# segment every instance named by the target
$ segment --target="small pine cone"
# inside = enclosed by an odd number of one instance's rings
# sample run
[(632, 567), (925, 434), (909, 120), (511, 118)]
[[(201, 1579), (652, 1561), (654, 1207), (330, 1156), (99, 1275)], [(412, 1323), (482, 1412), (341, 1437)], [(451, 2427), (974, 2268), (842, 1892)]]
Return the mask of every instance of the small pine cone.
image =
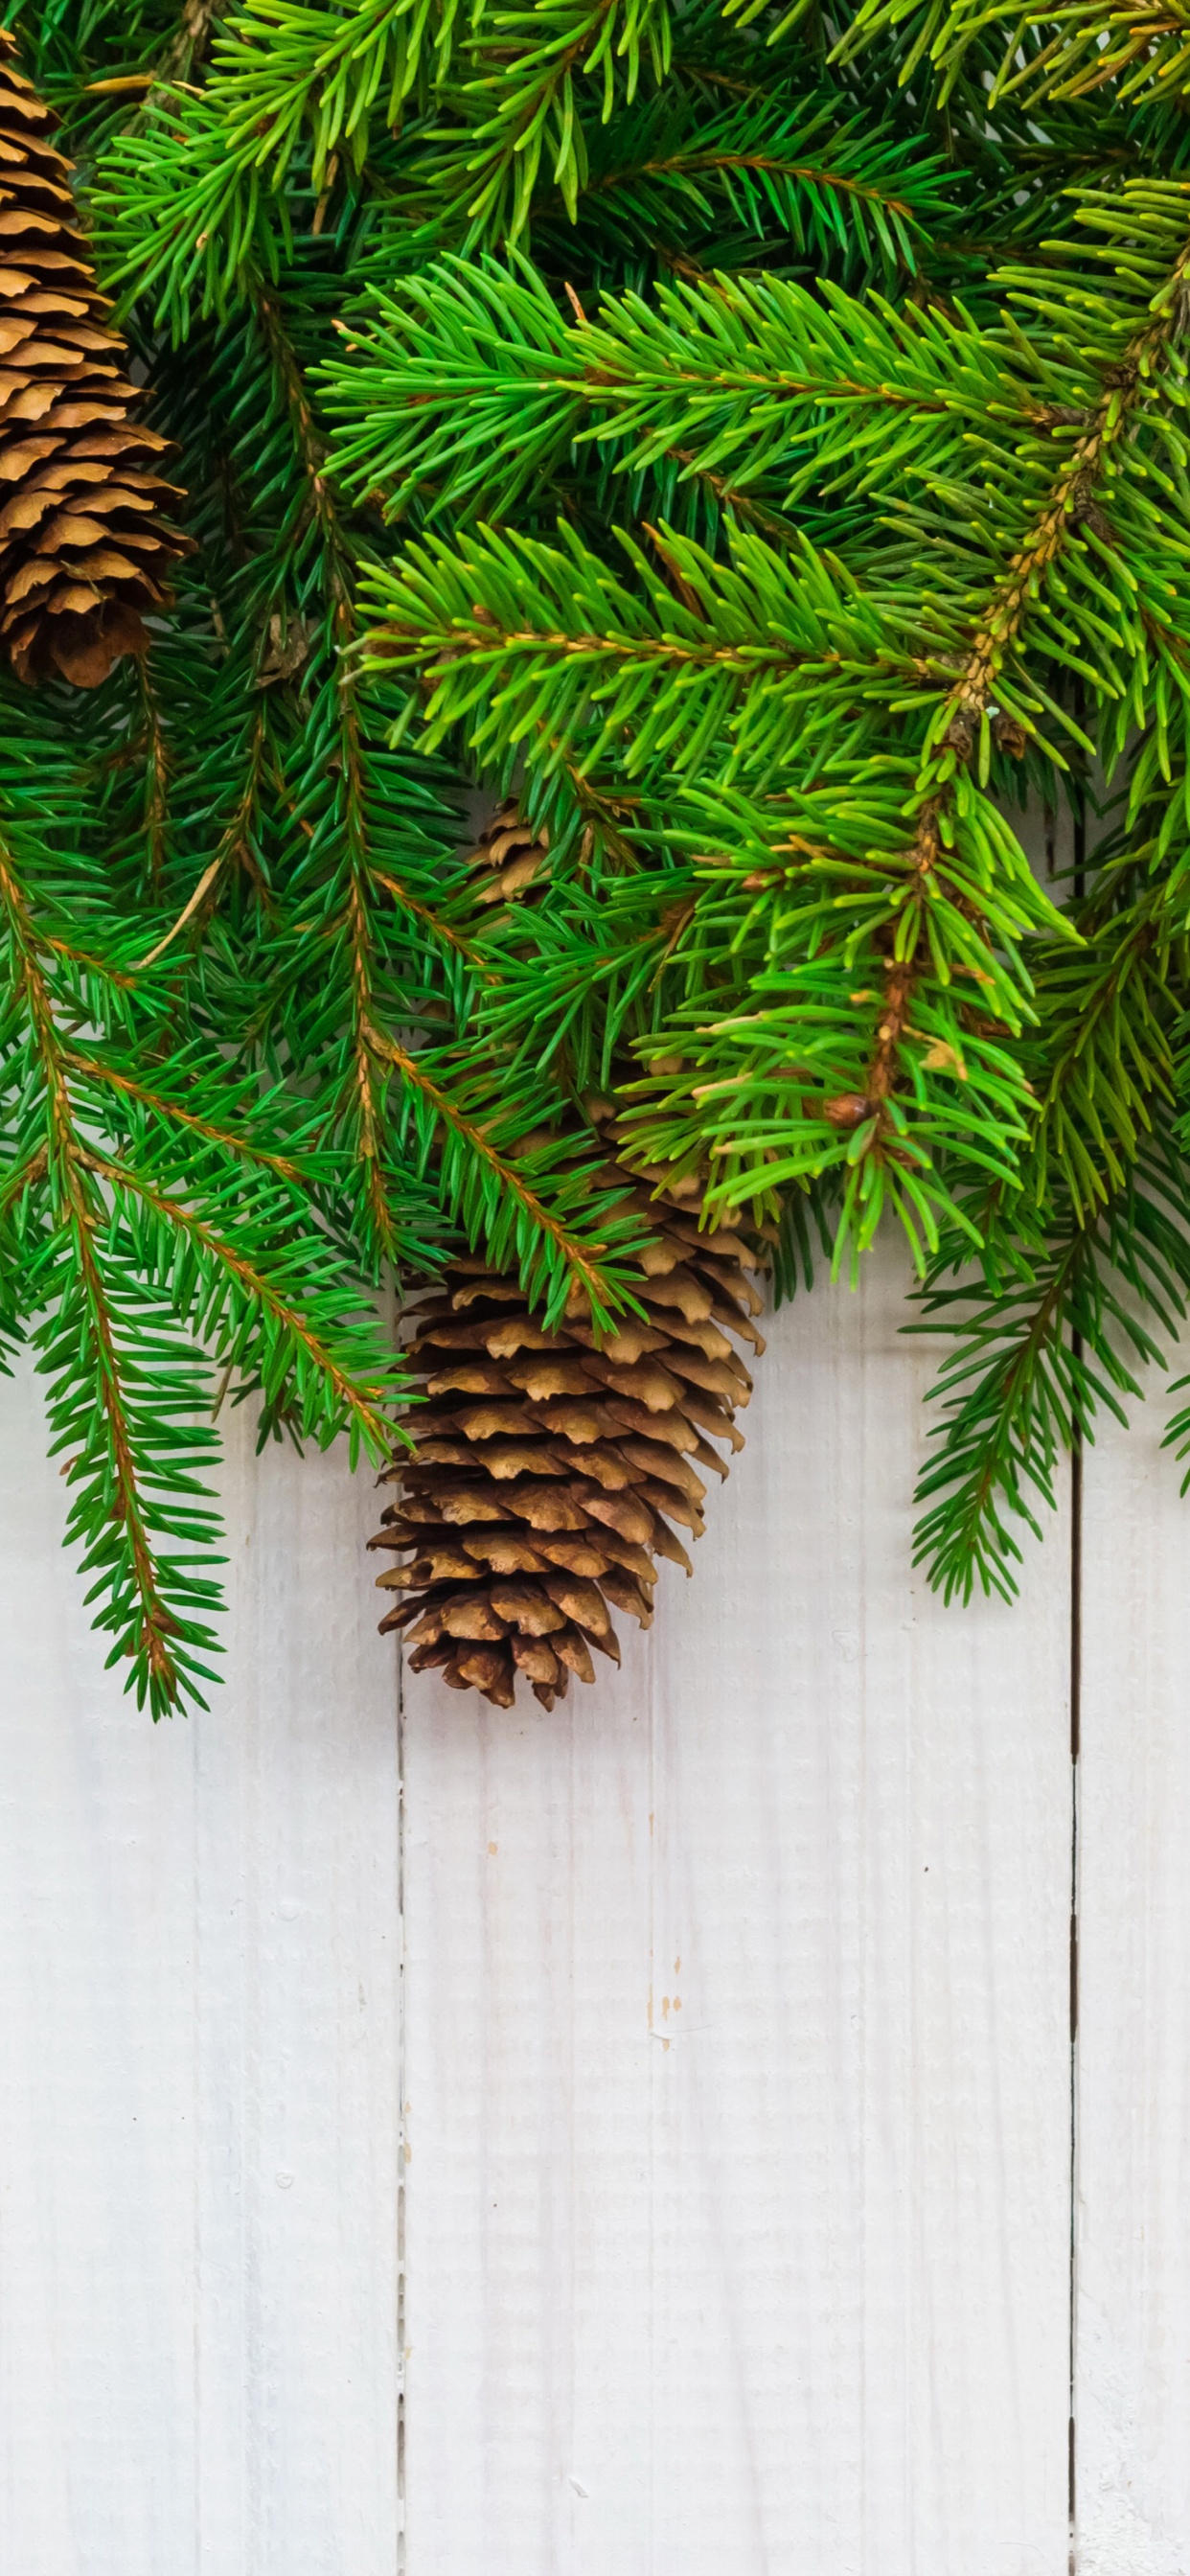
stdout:
[(992, 720), (992, 732), (999, 748), (1016, 760), (1024, 759), (1029, 747), (1029, 738), (1023, 727), (1014, 719), (999, 712)]
[(166, 580), (174, 560), (190, 546), (159, 514), (173, 488), (143, 466), (168, 443), (128, 418), (142, 396), (126, 376), (124, 344), (103, 327), (109, 306), (99, 292), (76, 217), (68, 163), (46, 138), (57, 120), (14, 66), (15, 40), (0, 29), (0, 637), (19, 679), (35, 683), (56, 673), (82, 688), (97, 685), (121, 655), (147, 649), (141, 611), (168, 604)]
[(464, 862), (474, 872), (470, 898), (478, 905), (487, 906), (518, 899), (532, 886), (538, 891), (546, 878), (548, 863), (548, 833), (535, 834), (521, 816), (516, 798), (508, 798), (500, 805)]
[(632, 1202), (657, 1234), (642, 1258), (648, 1323), (629, 1317), (600, 1346), (581, 1307), (551, 1333), (534, 1319), (516, 1278), (493, 1273), (480, 1259), (459, 1259), (416, 1316), (409, 1366), (427, 1385), (428, 1404), (410, 1417), (416, 1448), (386, 1471), (402, 1492), (371, 1545), (411, 1557), (379, 1578), (379, 1585), (405, 1596), (381, 1623), (382, 1630), (409, 1629), (414, 1671), (438, 1666), (456, 1689), (475, 1688), (499, 1707), (512, 1706), (518, 1669), (547, 1709), (568, 1690), (570, 1673), (593, 1681), (592, 1646), (619, 1661), (613, 1609), (650, 1624), (658, 1557), (692, 1569), (671, 1522), (701, 1535), (706, 1487), (698, 1468), (726, 1475), (727, 1466), (703, 1434), (743, 1447), (733, 1413), (748, 1402), (752, 1382), (729, 1334), (764, 1350), (752, 1320), (762, 1301), (745, 1273), (761, 1265), (748, 1244), (727, 1228), (699, 1231), (697, 1199), (674, 1191), (658, 1202), (637, 1187)]

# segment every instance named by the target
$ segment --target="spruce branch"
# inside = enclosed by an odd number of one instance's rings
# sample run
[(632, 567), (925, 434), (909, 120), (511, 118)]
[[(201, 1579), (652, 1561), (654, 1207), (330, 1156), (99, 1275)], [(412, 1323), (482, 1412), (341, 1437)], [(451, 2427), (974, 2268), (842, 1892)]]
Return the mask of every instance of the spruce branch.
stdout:
[(292, 0), (251, 0), (215, 37), (211, 96), (223, 123), (230, 155), (257, 169), (269, 167), (275, 184), (284, 179), (293, 155), (308, 138), (313, 188), (322, 192), (340, 155), (361, 169), (368, 149), (373, 117), (392, 127), (421, 79), (428, 54), (439, 78), (449, 71), (455, 30), (464, 17), (457, 0), (356, 0), (347, 10), (292, 5)]
[[(1167, 1138), (1142, 1139), (1126, 1182), (1083, 1221), (1072, 1209), (1043, 1236), (1018, 1236), (986, 1293), (931, 1284), (921, 1293), (926, 1321), (914, 1330), (946, 1333), (955, 1342), (932, 1391), (943, 1408), (938, 1450), (918, 1482), (917, 1499), (925, 1508), (916, 1535), (916, 1556), (945, 1597), (969, 1599), (975, 1586), (1010, 1597), (1015, 1592), (1021, 1522), (1040, 1537), (1039, 1508), (1056, 1509), (1056, 1469), (1075, 1438), (1091, 1443), (1099, 1406), (1126, 1422), (1125, 1398), (1142, 1394), (1138, 1367), (1167, 1360), (1145, 1317), (1151, 1313), (1168, 1342), (1175, 1339), (1190, 1302), (1186, 1225), (1190, 1210), (1190, 1174)], [(1185, 1423), (1175, 1416), (1168, 1439), (1180, 1438)]]
[[(459, 1258), (505, 1270), (526, 1331), (565, 1330), (577, 1350), (634, 1330), (659, 1173), (680, 1207), (768, 1229), (783, 1294), (818, 1261), (851, 1271), (888, 1217), (904, 1229), (947, 1354), (921, 1543), (944, 1590), (1010, 1583), (1028, 1522), (1043, 1524), (1065, 1446), (1166, 1356), (1185, 1301), (1184, 1047), (1190, 707), (1190, 192), (1181, 170), (1185, 27), (1116, 18), (1104, 0), (1043, 20), (957, 0), (869, 0), (832, 28), (811, 11), (659, 1), (247, 0), (233, 14), (106, 4), (25, 17), (30, 65), (65, 117), (158, 430), (177, 441), (196, 553), (141, 671), (112, 677), (84, 713), (61, 688), (6, 708), (0, 803), (44, 1002), (41, 1040), (4, 897), (9, 978), (0, 990), (0, 1344), (30, 1336), (49, 1368), (102, 1611), (156, 1701), (191, 1684), (215, 1601), (206, 1470), (210, 1369), (263, 1397), (265, 1428), (379, 1425), (396, 1385), (356, 1279), (429, 1277)], [(1119, 808), (1063, 915), (1027, 861), (1019, 817), (1029, 798), (1082, 815), (1093, 775)], [(468, 850), (476, 790), (505, 816)], [(615, 1109), (615, 1187), (600, 1120)]]
[(672, 40), (668, 0), (538, 0), (532, 7), (497, 6), (477, 22), (474, 63), (460, 102), (467, 112), (467, 131), (456, 141), (445, 128), (436, 180), (443, 213), (465, 216), (464, 250), (492, 238), (514, 245), (528, 226), (535, 188), (548, 151), (550, 178), (573, 222), (587, 167), (576, 80), (601, 80), (603, 122), (611, 117), (619, 85), (630, 105), (646, 68), (659, 84), (670, 67)]
[(918, 1500), (931, 1505), (918, 1527), (918, 1554), (948, 1597), (973, 1585), (1011, 1590), (1012, 1516), (1038, 1527), (1023, 1497), (1026, 1485), (1052, 1506), (1056, 1461), (1075, 1436), (1089, 1440), (1100, 1401), (1122, 1418), (1121, 1397), (1141, 1392), (1135, 1366), (1164, 1356), (1136, 1308), (1152, 1311), (1168, 1341), (1176, 1338), (1190, 1284), (1184, 1229), (1190, 1202), (1190, 1176), (1173, 1129), (1177, 1079), (1175, 1035), (1188, 964), (1182, 915), (1164, 879), (1127, 894), (1136, 866), (1107, 864), (1079, 916), (1087, 944), (1050, 955), (1037, 980), (1047, 1049), (1034, 1062), (1040, 1104), (1015, 1204), (994, 1188), (979, 1211), (983, 1285), (942, 1286), (964, 1257), (955, 1239), (945, 1246), (920, 1296), (929, 1321), (915, 1330), (943, 1330), (955, 1343), (934, 1391), (945, 1407), (937, 1452), (919, 1485)]
[[(1100, 368), (1101, 388), (1052, 480), (1042, 506), (985, 607), (963, 669), (933, 720), (929, 747), (943, 741), (957, 755), (970, 757), (971, 737), (978, 730), (980, 774), (986, 779), (990, 758), (989, 712), (1000, 676), (1018, 644), (1027, 619), (1074, 533), (1088, 526), (1094, 531), (1095, 498), (1111, 468), (1114, 450), (1130, 436), (1137, 406), (1158, 394), (1172, 341), (1183, 327), (1187, 275), (1190, 270), (1190, 190), (1179, 190), (1182, 236), (1162, 274), (1145, 276), (1144, 284), (1155, 286), (1139, 325), (1117, 350), (1110, 336)], [(1079, 675), (1095, 690), (1104, 684), (1094, 666), (1078, 661)], [(1139, 211), (1152, 204), (1152, 190), (1127, 192)], [(944, 757), (926, 773), (932, 778), (944, 776), (950, 765)], [(1030, 301), (1037, 300), (1037, 288), (1029, 279), (1024, 289)], [(1168, 233), (1170, 211), (1167, 193), (1161, 204)], [(1100, 211), (1090, 204), (1083, 213)]]
[[(1190, 234), (1177, 239), (1166, 203), (1166, 233), (1177, 245), (1148, 298), (1141, 323), (1124, 341), (1121, 355), (1112, 348), (1101, 393), (1053, 478), (1040, 509), (991, 594), (959, 674), (932, 713), (914, 799), (926, 845), (924, 872), (935, 864), (940, 812), (954, 800), (957, 821), (962, 765), (975, 760), (981, 785), (986, 785), (991, 767), (993, 717), (1005, 718), (996, 702), (997, 691), (1022, 739), (1034, 730), (1035, 701), (1007, 683), (1007, 670), (1018, 653), (1029, 617), (1045, 608), (1047, 584), (1055, 580), (1072, 530), (1093, 513), (1100, 480), (1110, 471), (1114, 446), (1128, 433), (1133, 403), (1160, 388), (1173, 334), (1179, 326), (1190, 247)], [(895, 1081), (906, 951), (902, 942), (886, 986), (889, 1061), (877, 1058), (869, 1072), (865, 1096), (880, 1103), (865, 1151), (878, 1158), (885, 1153), (884, 1103)], [(1118, 696), (1109, 665), (1106, 672), (1068, 645), (1064, 658), (1098, 694)], [(1073, 717), (1068, 728), (1090, 748)], [(1109, 543), (1105, 536), (1097, 550), (1101, 566)], [(1132, 708), (1139, 713), (1136, 690), (1129, 692)]]
[(742, 492), (771, 481), (788, 508), (843, 466), (861, 493), (878, 481), (892, 451), (911, 454), (918, 471), (950, 455), (960, 427), (1029, 418), (1043, 407), (979, 331), (932, 310), (897, 313), (873, 297), (861, 303), (827, 280), (818, 295), (793, 282), (767, 277), (660, 283), (650, 302), (635, 294), (604, 298), (598, 321), (568, 322), (541, 276), (526, 263), (472, 262), (453, 256), (430, 266), (395, 295), (375, 292), (351, 324), (345, 360), (326, 372), (327, 412), (343, 422), (333, 449), (336, 469), (351, 489), (378, 490), (394, 517), (424, 492), (437, 508), (500, 519), (548, 486), (573, 443), (612, 445), (619, 476), (649, 473), (662, 459), (688, 452), (687, 472), (728, 473)]
[[(159, 1552), (158, 1539), (187, 1535), (208, 1548), (215, 1531), (211, 1507), (184, 1516), (152, 1498), (163, 1431), (147, 1419), (138, 1383), (142, 1373), (125, 1343), (119, 1281), (104, 1260), (105, 1211), (94, 1187), (95, 1161), (77, 1124), (62, 1047), (31, 913), (9, 849), (0, 844), (0, 886), (10, 954), (14, 1004), (26, 1017), (29, 1049), (38, 1078), (46, 1139), (24, 1165), (23, 1196), (44, 1173), (51, 1199), (50, 1231), (41, 1262), (59, 1296), (53, 1326), (37, 1334), (40, 1364), (50, 1380), (50, 1409), (55, 1451), (79, 1438), (83, 1445), (68, 1474), (77, 1487), (67, 1535), (84, 1540), (83, 1570), (98, 1575), (91, 1598), (107, 1595), (97, 1623), (116, 1632), (111, 1656), (129, 1656), (139, 1700), (157, 1717), (184, 1693), (198, 1697), (213, 1639), (194, 1609), (209, 1596), (209, 1584)], [(200, 1434), (185, 1443), (188, 1457), (208, 1446)], [(158, 1353), (176, 1371), (175, 1349)], [(193, 1398), (193, 1369), (182, 1393)]]
[(666, 94), (639, 113), (614, 154), (592, 142), (588, 178), (575, 210), (582, 218), (615, 227), (616, 238), (654, 252), (667, 235), (689, 243), (735, 225), (750, 248), (774, 234), (802, 256), (812, 252), (827, 268), (840, 257), (848, 272), (870, 265), (888, 276), (914, 271), (927, 226), (941, 229), (951, 218), (941, 158), (914, 153), (893, 130), (839, 117), (838, 102), (810, 93), (793, 107), (761, 95), (708, 119), (700, 87), (692, 87), (675, 101)]
[(971, 55), (984, 55), (988, 103), (993, 112), (1007, 101), (1019, 101), (1035, 112), (1048, 100), (1086, 100), (1116, 84), (1124, 100), (1163, 92), (1170, 99), (1185, 87), (1190, 70), (1190, 19), (1177, 0), (1142, 0), (1125, 13), (1106, 0), (1077, 0), (1050, 19), (1023, 17), (1019, 7), (1004, 0), (976, 7), (973, 0), (871, 0), (864, 0), (835, 47), (835, 60), (847, 62), (892, 31), (908, 36), (899, 77), (907, 82), (924, 61), (940, 75), (940, 95), (945, 102), (963, 82)]
[[(191, 1272), (181, 1270), (176, 1256), (160, 1259), (180, 1303), (179, 1275), (185, 1280), (185, 1305), (199, 1314), (205, 1335), (219, 1335), (221, 1367), (248, 1372), (245, 1394), (258, 1382), (266, 1397), (261, 1437), (280, 1419), (326, 1447), (346, 1427), (353, 1466), (361, 1451), (376, 1465), (387, 1455), (393, 1434), (391, 1404), (400, 1384), (370, 1323), (357, 1334), (360, 1365), (349, 1367), (318, 1320), (322, 1311), (341, 1328), (340, 1261), (329, 1241), (317, 1252), (308, 1239), (290, 1244), (266, 1263), (126, 1163), (92, 1155), (89, 1166), (120, 1196), (134, 1200), (198, 1258)], [(286, 1278), (303, 1294), (287, 1293)]]
[(380, 1030), (369, 1028), (367, 1036), (376, 1056), (400, 1074), (423, 1154), (437, 1143), (444, 1187), (473, 1247), (485, 1240), (495, 1263), (516, 1259), (522, 1284), (532, 1303), (542, 1302), (547, 1327), (577, 1306), (601, 1330), (610, 1330), (615, 1312), (635, 1308), (632, 1257), (648, 1238), (632, 1214), (616, 1215), (618, 1193), (593, 1195), (603, 1160), (593, 1136), (576, 1161), (573, 1139), (527, 1136), (524, 1113), (512, 1113), (487, 1074), (469, 1077), (457, 1066), (443, 1068), (407, 1052)]
[[(150, 1080), (114, 1052), (135, 1034), (123, 1015), (102, 1051), (71, 1036), (72, 991), (56, 995), (46, 960), (51, 957), (10, 841), (0, 848), (0, 893), (9, 963), (9, 1083), (16, 1082), (18, 1132), (31, 1139), (5, 1191), (5, 1214), (20, 1216), (16, 1288), (48, 1386), (53, 1447), (71, 1452), (69, 1537), (80, 1540), (100, 1624), (113, 1632), (112, 1658), (130, 1660), (130, 1684), (156, 1715), (186, 1699), (200, 1701), (210, 1671), (218, 1515), (202, 1474), (217, 1454), (207, 1401), (212, 1349), (245, 1383), (264, 1386), (267, 1420), (281, 1415), (323, 1440), (344, 1427), (378, 1459), (385, 1454), (399, 1378), (337, 1250), (298, 1221), (318, 1185), (301, 1170), (302, 1153), (279, 1154), (259, 1137), (273, 1104), (177, 1055)], [(162, 1184), (172, 1163), (181, 1188)], [(104, 1149), (104, 1122), (118, 1149)]]
[(347, 1122), (362, 1175), (369, 1254), (389, 1263), (397, 1259), (400, 1235), (386, 1176), (383, 1129), (370, 1027), (375, 985), (361, 742), (353, 672), (343, 659), (356, 639), (353, 569), (324, 467), (324, 457), (300, 371), (274, 299), (261, 295), (256, 302), (259, 320), (290, 426), (306, 494), (305, 505), (317, 544), (330, 669), (325, 683), (335, 735), (338, 784), (336, 815), (342, 907), (338, 931), (347, 952), (351, 1021), (351, 1095), (337, 1105), (338, 1118)]

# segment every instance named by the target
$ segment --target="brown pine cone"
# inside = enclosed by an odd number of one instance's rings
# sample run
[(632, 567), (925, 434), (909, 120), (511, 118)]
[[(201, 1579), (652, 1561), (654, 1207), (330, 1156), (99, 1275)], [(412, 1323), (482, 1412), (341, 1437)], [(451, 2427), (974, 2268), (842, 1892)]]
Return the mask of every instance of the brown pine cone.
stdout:
[(477, 905), (488, 906), (521, 898), (531, 886), (537, 892), (545, 882), (548, 868), (549, 833), (534, 834), (530, 826), (521, 818), (517, 798), (508, 798), (500, 805), (464, 862), (473, 873), (471, 898)]
[(69, 164), (47, 139), (57, 120), (14, 66), (15, 39), (0, 29), (0, 635), (18, 678), (34, 683), (57, 673), (83, 688), (97, 685), (121, 655), (147, 649), (142, 611), (168, 605), (167, 574), (189, 543), (160, 516), (162, 502), (176, 492), (143, 463), (168, 443), (128, 418), (142, 397), (127, 377), (124, 344), (103, 326), (110, 305), (100, 296), (76, 217)]
[(370, 1545), (410, 1555), (410, 1562), (379, 1576), (379, 1585), (407, 1595), (380, 1625), (411, 1631), (411, 1669), (441, 1668), (454, 1688), (475, 1688), (500, 1708), (512, 1705), (518, 1668), (547, 1708), (566, 1693), (571, 1673), (593, 1681), (591, 1646), (619, 1661), (612, 1609), (650, 1625), (658, 1557), (692, 1569), (671, 1521), (700, 1536), (706, 1487), (698, 1468), (726, 1475), (727, 1467), (704, 1434), (742, 1448), (733, 1413), (748, 1402), (752, 1382), (729, 1335), (764, 1349), (752, 1320), (762, 1301), (745, 1273), (761, 1265), (748, 1244), (728, 1228), (699, 1231), (697, 1193), (666, 1192), (659, 1201), (635, 1186), (633, 1203), (657, 1231), (642, 1260), (648, 1322), (627, 1317), (600, 1348), (580, 1302), (552, 1333), (535, 1321), (515, 1276), (499, 1276), (477, 1258), (453, 1262), (442, 1286), (417, 1312), (409, 1365), (427, 1384), (429, 1403), (410, 1417), (417, 1447), (386, 1472), (402, 1491)]

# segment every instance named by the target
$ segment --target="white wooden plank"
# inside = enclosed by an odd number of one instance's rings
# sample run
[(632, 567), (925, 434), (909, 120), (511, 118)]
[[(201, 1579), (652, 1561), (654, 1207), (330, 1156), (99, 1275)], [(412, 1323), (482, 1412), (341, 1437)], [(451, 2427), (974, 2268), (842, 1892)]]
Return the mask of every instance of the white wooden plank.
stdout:
[(1190, 1506), (1178, 1499), (1179, 1470), (1158, 1445), (1168, 1410), (1159, 1382), (1127, 1433), (1107, 1427), (1085, 1463), (1083, 1657), (1080, 1782), (1077, 2284), (1078, 2567), (1081, 2576), (1182, 2576), (1190, 2566), (1190, 1932), (1190, 1727), (1187, 1722), (1187, 1673), (1190, 1666)]
[(858, 1296), (822, 1292), (776, 1319), (749, 1418), (749, 1446), (716, 1504), (690, 1587), (666, 1570), (653, 1634), (563, 1711), (495, 1713), (416, 1677), (407, 1684), (408, 2528), (413, 2576), (1064, 2576), (1068, 2365), (1068, 1541), (1056, 1530), (1017, 1607), (943, 1611), (909, 1570), (909, 1508), (929, 1358), (897, 1337), (903, 1275), (892, 1253)]
[(152, 1725), (104, 1674), (62, 1543), (63, 1487), (46, 1461), (30, 1383), (0, 1387), (0, 1617), (4, 1642), (0, 1938), (4, 2083), (0, 2095), (0, 2566), (22, 2576), (388, 2576), (397, 2564), (398, 1785), (394, 1670), (374, 1631), (374, 1593), (359, 1547), (376, 1507), (368, 1479), (351, 1480), (341, 1458), (298, 1460), (277, 1449), (256, 1465), (244, 1415), (233, 1424), (228, 1481), (231, 1595), (227, 1684), (207, 1715)]

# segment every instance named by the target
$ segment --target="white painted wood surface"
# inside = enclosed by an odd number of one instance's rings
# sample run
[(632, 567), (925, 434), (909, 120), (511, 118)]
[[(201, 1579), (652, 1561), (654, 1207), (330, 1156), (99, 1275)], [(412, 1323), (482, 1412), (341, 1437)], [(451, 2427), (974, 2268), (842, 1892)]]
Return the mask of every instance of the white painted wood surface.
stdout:
[(1080, 1771), (1080, 1980), (1077, 2191), (1077, 2422), (1080, 2576), (1185, 2576), (1190, 2567), (1190, 1503), (1178, 1500), (1180, 1471), (1158, 1445), (1168, 1407), (1158, 1384), (1127, 1434), (1106, 1430), (1087, 1462), (1085, 1478), (1082, 1725)]
[[(399, 1752), (393, 1663), (373, 1635), (369, 1487), (334, 1460), (253, 1459), (243, 1423), (232, 1444), (229, 1680), (208, 1717), (152, 1728), (103, 1674), (60, 1540), (64, 1504), (28, 1387), (4, 1388), (0, 1472), (0, 2569), (26, 2576), (721, 2576), (1065, 2576), (1066, 2545), (1069, 1764), (1065, 1531), (1053, 1530), (1017, 1610), (942, 1611), (908, 1570), (909, 1500), (929, 1353), (898, 1340), (901, 1278), (891, 1253), (858, 1297), (822, 1294), (776, 1320), (740, 1459), (685, 1584), (667, 1572), (654, 1634), (563, 1712), (500, 1715), (414, 1682), (406, 1706), (407, 2167), (401, 2157)], [(1077, 2189), (1078, 2576), (1190, 2576), (1190, 1608), (1187, 1517), (1154, 1407), (1127, 1436), (1105, 1433), (1085, 1474)], [(407, 2322), (398, 2334), (400, 2174), (407, 2175)], [(403, 2504), (397, 2418), (403, 2340), (408, 2414)]]
[(494, 1713), (417, 1679), (407, 1686), (408, 2576), (1065, 2576), (1067, 2550), (1070, 1773), (1068, 1595), (1062, 1530), (1030, 1565), (1023, 1604), (945, 1612), (909, 1571), (909, 1508), (930, 1360), (898, 1337), (903, 1270), (890, 1250), (857, 1296), (824, 1293), (776, 1318), (748, 1421), (749, 1445), (714, 1507), (689, 1588), (666, 1570), (653, 1635), (561, 1712)]
[(336, 1459), (252, 1458), (246, 1421), (236, 1423), (228, 1479), (231, 1598), (227, 1684), (206, 1716), (153, 1726), (104, 1674), (61, 1543), (63, 1487), (45, 1459), (31, 1386), (0, 1384), (0, 1733), (0, 2566), (7, 2576), (389, 2576), (398, 2564), (397, 2317), (399, 1903), (396, 1675), (373, 1635), (373, 1596), (361, 1549), (375, 1499)]

